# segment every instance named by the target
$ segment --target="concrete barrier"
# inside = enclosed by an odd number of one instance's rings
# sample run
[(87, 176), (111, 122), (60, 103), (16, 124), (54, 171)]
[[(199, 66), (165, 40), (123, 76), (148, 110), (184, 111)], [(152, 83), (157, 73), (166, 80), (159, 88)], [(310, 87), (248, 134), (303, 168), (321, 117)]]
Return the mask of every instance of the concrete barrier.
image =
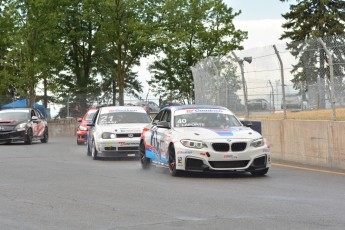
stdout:
[(51, 137), (61, 137), (76, 136), (76, 132), (78, 125), (79, 127), (79, 123), (77, 123), (75, 119), (69, 119), (67, 120), (56, 120), (48, 121), (49, 135)]
[[(293, 120), (288, 119), (284, 120), (261, 120), (261, 130), (264, 137), (267, 138), (271, 146), (272, 159), (288, 161), (306, 165), (326, 167), (345, 170), (345, 122), (337, 121), (319, 121)], [(76, 136), (76, 131), (79, 124), (75, 120), (60, 121), (49, 121), (49, 137)]]
[(326, 167), (330, 168), (345, 169), (345, 122), (335, 121), (318, 121), (296, 120), (262, 120), (262, 128), (263, 136), (267, 138), (271, 146), (272, 160), (281, 160), (299, 163), (308, 165)]

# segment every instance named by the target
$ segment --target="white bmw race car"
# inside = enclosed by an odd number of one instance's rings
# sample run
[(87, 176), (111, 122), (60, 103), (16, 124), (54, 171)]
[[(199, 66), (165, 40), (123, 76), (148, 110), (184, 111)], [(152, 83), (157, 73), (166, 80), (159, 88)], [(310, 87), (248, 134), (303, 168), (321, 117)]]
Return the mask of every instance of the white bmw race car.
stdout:
[(268, 171), (271, 165), (270, 150), (261, 134), (242, 124), (231, 111), (223, 107), (217, 106), (185, 105), (187, 106), (175, 106), (167, 107), (161, 110), (149, 125), (145, 127), (141, 136), (140, 147), (140, 157), (142, 168), (147, 169), (152, 164), (169, 168), (171, 175), (176, 176), (183, 171), (238, 171), (249, 172), (254, 175), (258, 176), (265, 175)]
[(98, 110), (94, 116), (93, 120), (86, 125), (89, 126), (87, 137), (87, 155), (96, 159), (101, 156), (104, 157), (134, 157), (138, 156), (140, 137), (144, 127), (148, 125), (151, 121), (151, 118), (142, 107), (120, 106), (109, 106), (107, 107), (103, 107)]

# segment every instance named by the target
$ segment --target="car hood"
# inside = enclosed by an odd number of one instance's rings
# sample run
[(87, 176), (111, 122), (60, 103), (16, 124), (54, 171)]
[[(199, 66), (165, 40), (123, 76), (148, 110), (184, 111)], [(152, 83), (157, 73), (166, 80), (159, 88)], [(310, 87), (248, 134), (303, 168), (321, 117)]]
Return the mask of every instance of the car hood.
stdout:
[(13, 126), (17, 125), (21, 123), (26, 123), (29, 121), (25, 120), (17, 120), (8, 119), (4, 120), (0, 120), (0, 126)]
[(178, 133), (181, 140), (182, 139), (204, 140), (217, 139), (225, 139), (223, 138), (230, 139), (228, 138), (235, 139), (254, 139), (262, 137), (259, 133), (251, 129), (252, 128), (241, 126), (243, 127), (233, 127), (222, 129), (205, 128), (199, 127), (188, 127), (174, 128), (174, 131)]
[(104, 132), (121, 133), (141, 133), (144, 127), (147, 126), (147, 123), (138, 123), (132, 124), (134, 123), (131, 123), (127, 124), (113, 124), (99, 125), (98, 127), (100, 132)]

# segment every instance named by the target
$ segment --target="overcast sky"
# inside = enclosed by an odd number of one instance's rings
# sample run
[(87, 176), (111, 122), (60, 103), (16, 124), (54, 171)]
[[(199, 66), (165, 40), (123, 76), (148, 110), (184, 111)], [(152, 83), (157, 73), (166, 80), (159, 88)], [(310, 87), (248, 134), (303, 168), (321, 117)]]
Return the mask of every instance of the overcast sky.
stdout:
[[(224, 0), (224, 2), (237, 11), (240, 10), (243, 12), (236, 19), (243, 20), (247, 20), (268, 19), (282, 19), (281, 14), (285, 13), (285, 12), (289, 11), (289, 7), (290, 3), (282, 2), (278, 0)], [(296, 2), (291, 0), (291, 3)]]
[(235, 18), (234, 23), (237, 29), (240, 29), (248, 32), (248, 39), (243, 42), (244, 49), (247, 49), (275, 44), (284, 43), (279, 38), (283, 32), (281, 25), (286, 20), (280, 15), (289, 11), (289, 7), (291, 3), (295, 3), (295, 0), (291, 0), (287, 3), (288, 2), (282, 2), (278, 0), (225, 0), (223, 1), (236, 11), (241, 10), (241, 14)]

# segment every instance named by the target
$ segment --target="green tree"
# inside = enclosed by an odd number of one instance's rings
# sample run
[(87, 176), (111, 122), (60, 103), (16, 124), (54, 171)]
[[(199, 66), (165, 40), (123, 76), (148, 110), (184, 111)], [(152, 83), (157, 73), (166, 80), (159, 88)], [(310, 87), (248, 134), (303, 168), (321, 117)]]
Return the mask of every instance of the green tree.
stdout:
[(96, 56), (96, 49), (98, 40), (97, 37), (100, 29), (100, 25), (97, 20), (97, 15), (96, 10), (99, 6), (99, 0), (78, 0), (74, 1), (64, 0), (54, 2), (58, 8), (58, 15), (59, 21), (57, 25), (58, 31), (57, 42), (61, 47), (61, 53), (64, 54), (63, 68), (54, 79), (53, 84), (53, 90), (59, 98), (63, 99), (60, 103), (68, 100), (72, 105), (80, 106), (82, 115), (86, 111), (90, 103), (89, 99), (96, 97), (100, 94), (99, 80), (97, 79)]
[(247, 37), (247, 33), (236, 29), (233, 23), (233, 19), (241, 13), (239, 12), (234, 12), (232, 8), (224, 4), (222, 0), (208, 0), (204, 1), (198, 0), (170, 0), (165, 1), (159, 12), (162, 19), (162, 31), (164, 31), (161, 38), (161, 53), (160, 58), (153, 63), (150, 68), (154, 75), (149, 83), (154, 92), (162, 97), (167, 97), (171, 100), (189, 101), (190, 103), (194, 98), (193, 78), (190, 67), (206, 57), (224, 55), (230, 51), (244, 48), (239, 44)]
[(139, 65), (140, 59), (154, 53), (157, 45), (157, 38), (159, 19), (156, 12), (157, 7), (160, 5), (161, 0), (103, 0), (99, 9), (101, 27), (100, 34), (101, 39), (104, 45), (101, 51), (102, 55), (109, 55), (111, 62), (106, 64), (113, 70), (110, 71), (113, 82), (116, 82), (118, 89), (118, 98), (120, 105), (124, 105), (124, 95), (126, 84), (132, 82), (136, 85), (137, 81), (130, 81), (134, 76), (131, 70), (135, 65)]
[(3, 75), (6, 80), (5, 83), (11, 90), (13, 94), (17, 94), (21, 97), (26, 97), (28, 106), (32, 105), (36, 100), (37, 92), (37, 87), (41, 80), (47, 79), (48, 70), (51, 70), (50, 62), (55, 53), (51, 46), (51, 41), (52, 29), (56, 23), (55, 18), (56, 10), (54, 1), (34, 0), (19, 1), (10, 0), (2, 2), (1, 8), (6, 15), (6, 21), (11, 23), (12, 28), (7, 30), (8, 39), (12, 42), (7, 48), (7, 54), (3, 62)]
[[(302, 85), (302, 92), (307, 90), (307, 85), (316, 82), (318, 77), (323, 78), (328, 77), (328, 72), (325, 68), (326, 56), (322, 46), (314, 39), (321, 38), (326, 38), (327, 46), (331, 48), (345, 42), (344, 37), (336, 35), (344, 35), (345, 25), (345, 1), (341, 0), (298, 0), (296, 4), (290, 4), (290, 11), (282, 15), (286, 21), (282, 26), (285, 30), (280, 39), (288, 38), (292, 41), (286, 44), (292, 55), (298, 59), (298, 63), (294, 65), (291, 72), (295, 75), (293, 81), (295, 88), (299, 89)], [(340, 48), (339, 52), (335, 52), (335, 59), (339, 63), (344, 62), (344, 48)], [(343, 66), (334, 66), (338, 76), (344, 75)], [(280, 0), (283, 2), (288, 2), (288, 0)]]
[(8, 80), (7, 76), (4, 70), (5, 68), (6, 59), (10, 48), (12, 45), (11, 38), (10, 40), (12, 28), (14, 28), (14, 23), (11, 17), (11, 11), (8, 6), (7, 2), (1, 2), (0, 7), (0, 63), (0, 105), (9, 102), (13, 95), (11, 95), (11, 87)]

